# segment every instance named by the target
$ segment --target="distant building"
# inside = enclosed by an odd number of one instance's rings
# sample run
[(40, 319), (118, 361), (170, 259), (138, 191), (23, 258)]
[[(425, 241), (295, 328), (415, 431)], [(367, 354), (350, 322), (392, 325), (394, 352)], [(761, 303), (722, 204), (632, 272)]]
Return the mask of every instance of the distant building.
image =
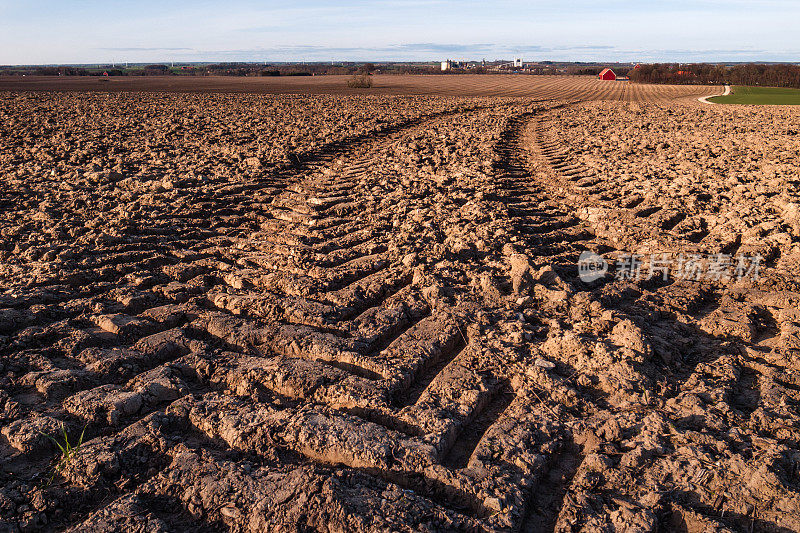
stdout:
[(616, 81), (617, 77), (613, 70), (606, 68), (599, 74), (598, 78), (601, 80)]
[(515, 58), (513, 64), (514, 67), (517, 68), (522, 68), (524, 67), (524, 63), (522, 58)]
[(451, 60), (447, 59), (449, 60), (443, 61), (441, 63), (441, 70), (444, 71), (448, 71), (454, 69), (460, 68), (460, 66), (459, 62)]
[(441, 71), (447, 71), (455, 69), (460, 69), (468, 67), (468, 63), (464, 62), (456, 61), (449, 59), (441, 62)]

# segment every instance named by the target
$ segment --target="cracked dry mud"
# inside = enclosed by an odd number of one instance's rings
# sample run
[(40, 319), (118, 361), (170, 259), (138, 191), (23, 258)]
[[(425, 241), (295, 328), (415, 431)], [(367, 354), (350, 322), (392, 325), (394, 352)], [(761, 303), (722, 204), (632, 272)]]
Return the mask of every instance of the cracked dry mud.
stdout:
[[(800, 531), (799, 477), (800, 329), (798, 174), (800, 114), (769, 108), (706, 106), (691, 102), (714, 88), (669, 88), (622, 94), (590, 84), (584, 95), (560, 101), (558, 91), (538, 99), (499, 98), (7, 93), (0, 97), (0, 216), (2, 220), (0, 284), (0, 529), (12, 531)], [(607, 254), (693, 251), (762, 254), (766, 262), (757, 281), (603, 280), (588, 286), (579, 280), (576, 259), (584, 249)], [(64, 423), (72, 440), (86, 427), (86, 439), (69, 464), (48, 483), (57, 451), (49, 440)]]

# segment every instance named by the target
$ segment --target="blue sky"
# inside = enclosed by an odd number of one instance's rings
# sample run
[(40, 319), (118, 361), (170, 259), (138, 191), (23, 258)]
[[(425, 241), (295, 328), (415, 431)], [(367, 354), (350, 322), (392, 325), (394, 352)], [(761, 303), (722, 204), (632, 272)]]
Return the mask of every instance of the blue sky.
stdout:
[(16, 1), (0, 0), (0, 64), (25, 64), (176, 61), (273, 61), (390, 60), (493, 59), (520, 56), (527, 60), (680, 61), (800, 61), (800, 0), (595, 1), (579, 0), (541, 1), (395, 0), (329, 2), (309, 1), (286, 2), (234, 0), (222, 3), (204, 1), (38, 0)]

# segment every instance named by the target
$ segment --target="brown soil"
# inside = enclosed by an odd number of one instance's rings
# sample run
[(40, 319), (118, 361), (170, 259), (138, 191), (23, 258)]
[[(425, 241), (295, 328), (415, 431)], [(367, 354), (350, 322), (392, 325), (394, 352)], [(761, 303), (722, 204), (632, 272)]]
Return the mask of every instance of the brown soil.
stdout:
[(464, 75), (375, 75), (372, 89), (348, 88), (349, 76), (279, 77), (221, 77), (217, 76), (121, 77), (102, 78), (94, 77), (14, 76), (0, 76), (0, 91), (136, 92), (295, 94), (373, 95), (431, 95), (469, 97), (481, 97), (492, 96), (566, 100), (604, 99), (630, 101), (641, 100), (667, 102), (683, 97), (690, 99), (718, 94), (720, 88), (705, 86), (661, 86), (602, 81), (590, 76)]
[[(143, 92), (7, 92), (0, 98), (0, 531), (800, 531), (800, 373), (798, 153), (800, 116), (792, 110), (699, 105), (694, 99), (714, 88), (639, 86), (570, 78), (538, 79), (523, 88), (524, 77), (431, 77), (401, 82), (429, 96), (368, 96), (316, 86), (317, 96)], [(767, 260), (758, 280), (579, 280), (576, 260), (586, 249), (617, 257), (624, 253), (759, 253)], [(85, 426), (87, 439), (64, 469), (52, 476), (57, 450), (43, 434), (56, 435), (63, 422), (73, 443)], [(458, 90), (484, 98), (434, 96)]]

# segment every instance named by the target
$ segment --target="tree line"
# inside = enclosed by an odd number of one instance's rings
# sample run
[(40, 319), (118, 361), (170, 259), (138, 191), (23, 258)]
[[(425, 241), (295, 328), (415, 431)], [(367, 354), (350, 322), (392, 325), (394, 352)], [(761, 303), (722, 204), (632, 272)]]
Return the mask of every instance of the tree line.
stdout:
[(369, 63), (363, 65), (359, 64), (333, 65), (323, 63), (311, 64), (282, 64), (240, 63), (231, 62), (202, 65), (185, 65), (172, 67), (164, 64), (152, 64), (127, 67), (104, 65), (90, 67), (70, 66), (0, 66), (0, 75), (70, 76), (211, 76), (304, 76), (337, 74), (342, 75), (350, 75), (380, 70), (384, 72), (392, 68), (387, 66), (379, 66)]
[(631, 82), (642, 83), (669, 84), (722, 84), (777, 87), (800, 88), (800, 65), (790, 64), (740, 64), (731, 66), (710, 64), (685, 64), (664, 63), (660, 64), (641, 64), (628, 72)]

